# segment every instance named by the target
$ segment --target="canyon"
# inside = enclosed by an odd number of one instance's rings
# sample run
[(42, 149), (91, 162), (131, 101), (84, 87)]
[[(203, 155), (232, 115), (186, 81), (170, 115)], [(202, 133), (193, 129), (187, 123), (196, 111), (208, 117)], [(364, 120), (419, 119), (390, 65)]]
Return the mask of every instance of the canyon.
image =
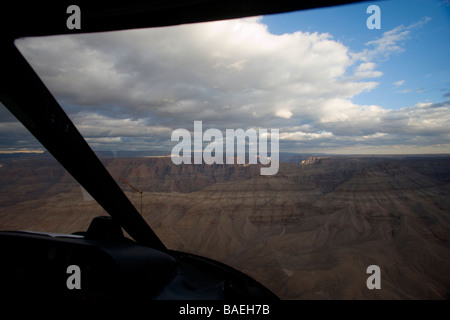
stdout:
[[(331, 156), (321, 155), (305, 158), (293, 157), (290, 162), (281, 162), (278, 173), (272, 176), (260, 176), (261, 164), (250, 165), (228, 164), (174, 164), (169, 157), (102, 158), (104, 165), (151, 227), (169, 249), (193, 253), (220, 261), (242, 271), (263, 284), (283, 299), (450, 299), (450, 156)], [(7, 159), (0, 168), (0, 230), (31, 230), (45, 232), (72, 233), (86, 230), (93, 217), (107, 214), (54, 159)], [(381, 289), (369, 290), (365, 283), (370, 275), (365, 272), (369, 265), (378, 265), (381, 271)]]

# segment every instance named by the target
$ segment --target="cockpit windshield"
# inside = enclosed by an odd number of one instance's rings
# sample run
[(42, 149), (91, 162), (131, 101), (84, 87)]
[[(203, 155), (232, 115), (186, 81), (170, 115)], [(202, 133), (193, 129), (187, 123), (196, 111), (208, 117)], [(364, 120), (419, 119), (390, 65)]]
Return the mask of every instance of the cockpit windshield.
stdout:
[[(448, 298), (450, 258), (450, 155), (450, 9), (448, 1), (399, 1), (357, 4), (256, 17), (155, 28), (17, 39), (16, 45), (144, 219), (168, 248), (213, 258), (247, 273), (285, 299), (382, 298)], [(0, 228), (73, 233), (86, 228), (92, 218), (106, 213), (89, 195), (2, 106), (0, 121)], [(383, 291), (366, 290), (367, 266), (383, 267)]]

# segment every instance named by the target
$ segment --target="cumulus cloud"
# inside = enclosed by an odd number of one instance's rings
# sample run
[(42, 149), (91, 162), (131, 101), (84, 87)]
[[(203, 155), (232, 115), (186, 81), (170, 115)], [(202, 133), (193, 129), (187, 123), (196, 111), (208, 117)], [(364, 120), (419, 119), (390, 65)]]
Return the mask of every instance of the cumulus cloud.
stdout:
[(281, 118), (283, 118), (288, 119), (292, 117), (293, 113), (288, 110), (284, 109), (280, 109), (282, 110), (278, 110), (275, 114), (277, 116)]
[(381, 77), (383, 74), (382, 72), (374, 70), (376, 66), (376, 64), (372, 62), (364, 62), (366, 63), (361, 63), (357, 68), (355, 72), (355, 76), (360, 79)]
[[(401, 43), (409, 37), (412, 30), (420, 25), (400, 26), (384, 33), (382, 37), (368, 42), (365, 50), (355, 53), (326, 33), (295, 32), (291, 34), (272, 35), (258, 17), (170, 27), (96, 34), (83, 34), (18, 40), (16, 44), (95, 150), (148, 150), (155, 147), (171, 147), (171, 132), (179, 127), (193, 130), (193, 121), (202, 120), (204, 128), (232, 129), (243, 128), (275, 128), (280, 130), (281, 151), (305, 152), (316, 149), (381, 143), (391, 145), (417, 141), (406, 136), (448, 132), (449, 104), (418, 106), (396, 110), (387, 110), (375, 105), (359, 105), (351, 101), (356, 95), (376, 87), (382, 75), (373, 59), (386, 56), (402, 50)], [(403, 85), (400, 79), (395, 85)], [(0, 126), (0, 134), (6, 130)]]

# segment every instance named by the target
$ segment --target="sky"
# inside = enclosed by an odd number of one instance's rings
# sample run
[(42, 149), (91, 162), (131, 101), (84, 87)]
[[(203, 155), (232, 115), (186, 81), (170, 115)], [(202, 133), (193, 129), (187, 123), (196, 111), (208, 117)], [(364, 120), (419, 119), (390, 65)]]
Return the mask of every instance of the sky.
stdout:
[[(387, 154), (450, 153), (450, 2), (443, 0), (403, 0), (367, 2), (342, 6), (233, 20), (169, 27), (105, 33), (18, 39), (16, 45), (55, 97), (94, 150), (105, 151), (136, 150), (171, 150), (177, 142), (170, 141), (174, 129), (183, 128), (193, 132), (194, 121), (202, 121), (203, 129), (216, 128), (225, 133), (225, 129), (279, 129), (280, 152), (311, 153)], [(42, 148), (2, 106), (0, 110), (0, 152), (30, 151)], [(372, 15), (365, 10), (373, 3), (380, 8), (380, 29), (368, 29), (366, 22)]]

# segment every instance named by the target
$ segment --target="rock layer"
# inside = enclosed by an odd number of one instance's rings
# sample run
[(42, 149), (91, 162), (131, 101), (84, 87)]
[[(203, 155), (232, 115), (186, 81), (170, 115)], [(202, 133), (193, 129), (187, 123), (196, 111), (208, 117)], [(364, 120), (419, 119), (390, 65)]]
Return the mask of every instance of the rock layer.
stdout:
[[(284, 299), (450, 299), (450, 180), (450, 159), (443, 157), (430, 158), (334, 157), (316, 157), (303, 163), (282, 163), (276, 176), (260, 176), (259, 165), (173, 165), (169, 158), (105, 159), (104, 163), (137, 208), (141, 207), (141, 197), (120, 178), (142, 191), (142, 215), (166, 245), (171, 249), (190, 252), (222, 261), (252, 276)], [(26, 229), (39, 231), (70, 232), (85, 230), (93, 216), (106, 214), (61, 167), (51, 160), (22, 160), (4, 164), (0, 169), (0, 229)], [(368, 265), (378, 265), (381, 270), (381, 290), (369, 290), (366, 285)]]

